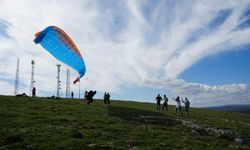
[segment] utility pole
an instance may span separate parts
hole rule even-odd
[[[18,57],[17,61],[16,70],[15,82],[14,95],[17,95],[18,94],[19,86],[19,66],[20,60]]]
[[[60,66],[62,65],[58,64],[57,65],[57,78],[56,76],[57,80],[57,97],[60,97],[61,81],[60,80]]]
[[[81,92],[81,83],[80,85],[81,82],[79,80],[79,98],[80,100]]]
[[[66,93],[66,98],[69,98],[70,96],[70,71],[71,70],[67,69],[67,73],[66,82],[66,92],[65,95]]]

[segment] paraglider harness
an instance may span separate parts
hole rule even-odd
[[[88,92],[86,97],[87,101],[87,105],[88,104],[93,102],[93,98],[96,93],[96,91],[92,91],[92,90]]]

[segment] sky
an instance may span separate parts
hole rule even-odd
[[[170,100],[170,104],[174,104],[172,98],[177,96],[188,97],[191,101],[191,106],[202,107],[237,104],[250,104],[250,15],[250,0],[229,0],[225,1],[211,0],[132,0],[59,0],[27,0],[23,1],[15,0],[0,0],[0,95],[13,95],[17,58],[20,58],[19,93],[29,93],[31,72],[31,60],[35,59],[35,84],[38,96],[50,96],[56,94],[57,71],[56,64],[62,64],[61,79],[62,83],[61,96],[65,97],[66,69],[70,68],[71,82],[78,76],[75,70],[58,61],[39,45],[33,42],[35,33],[44,29],[48,26],[53,25],[60,27],[70,36],[82,53],[87,69],[85,76],[81,80],[81,96],[85,90],[97,90],[96,98],[102,98],[104,91],[111,93],[111,99],[130,100],[145,102],[154,102],[157,94],[166,94]],[[71,89],[77,96],[79,86],[71,84]]]

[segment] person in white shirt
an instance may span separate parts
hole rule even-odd
[[[182,116],[183,116],[183,113],[181,108],[181,104],[180,97],[178,95],[174,100],[176,101],[176,105],[175,112],[176,114],[178,110],[180,111]]]

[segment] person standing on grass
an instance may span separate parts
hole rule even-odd
[[[178,95],[174,100],[176,101],[176,105],[175,112],[176,114],[178,110],[181,112],[181,116],[183,116],[183,113],[181,108],[181,104],[180,97]]]
[[[187,98],[186,96],[185,101],[182,100],[182,101],[185,105],[184,109],[187,115],[189,115],[189,112],[190,102]]]
[[[108,104],[110,104],[110,95],[111,94],[107,93],[106,98]]]
[[[165,94],[163,97],[163,98],[164,103],[163,101],[162,111],[163,111],[165,107],[167,112],[168,107],[168,99]]]
[[[157,103],[157,105],[156,109],[159,110],[161,109],[161,104],[162,98],[159,93],[155,99]]]
[[[37,88],[33,87],[32,92],[32,97],[36,97],[36,89]]]
[[[74,94],[72,90],[71,95],[72,100],[74,98]]]
[[[86,90],[84,93],[84,100],[87,100],[88,91]]]
[[[107,93],[105,92],[103,97],[104,101],[104,104],[108,103],[107,102]]]

